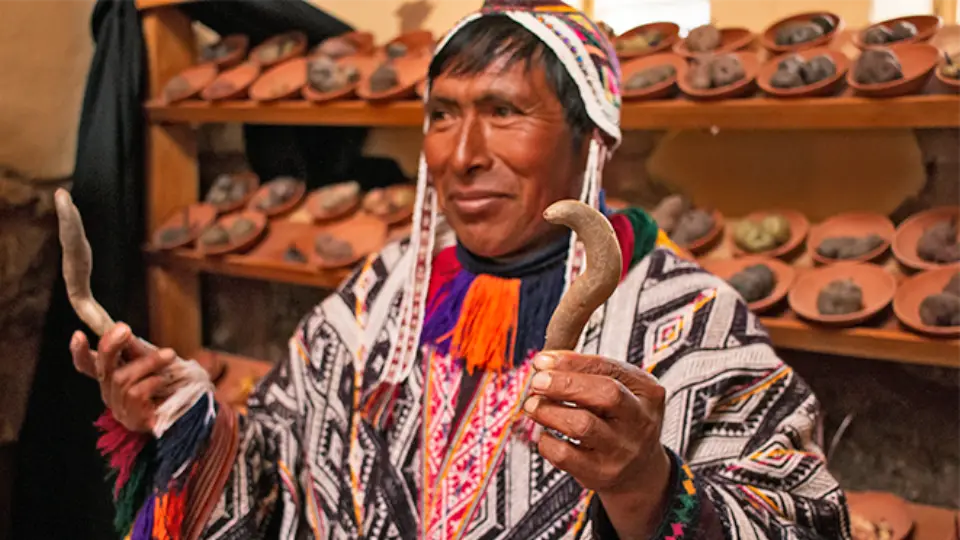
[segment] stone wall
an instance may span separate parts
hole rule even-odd
[[[66,182],[41,182],[24,178],[11,169],[0,169],[0,350],[3,354],[0,364],[0,444],[16,441],[23,418],[31,384],[53,281],[58,267],[56,221],[52,194],[54,189]]]

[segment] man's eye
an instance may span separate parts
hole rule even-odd
[[[447,118],[446,112],[442,110],[431,110],[429,114],[430,121],[441,121]]]
[[[493,109],[493,113],[495,117],[503,118],[508,117],[514,114],[514,109],[508,106],[498,106]]]

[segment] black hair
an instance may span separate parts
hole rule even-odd
[[[485,72],[493,62],[507,56],[503,69],[509,69],[518,62],[525,62],[525,69],[529,70],[539,61],[545,70],[547,83],[563,106],[566,122],[571,130],[576,147],[593,130],[594,124],[590,118],[575,82],[555,53],[535,35],[505,15],[490,15],[469,22],[457,32],[431,62],[429,76],[431,80],[442,74],[457,76],[470,76]]]

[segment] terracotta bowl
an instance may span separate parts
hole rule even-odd
[[[253,62],[246,62],[236,67],[223,72],[208,86],[201,93],[201,97],[208,101],[217,101],[243,98],[251,84],[261,75],[260,65]]]
[[[357,95],[364,100],[376,103],[383,103],[410,98],[414,97],[417,84],[426,79],[432,57],[429,53],[422,52],[418,54],[411,53],[406,56],[393,60],[394,66],[397,72],[398,84],[392,88],[381,92],[373,92],[370,87],[370,76],[366,77],[361,80],[357,90]]]
[[[306,209],[315,222],[324,222],[338,220],[355,212],[360,205],[362,199],[359,195],[354,199],[337,208],[330,210],[326,210],[322,208],[321,203],[328,194],[332,186],[328,186],[312,191],[308,197],[306,205]]]
[[[895,277],[880,266],[862,263],[839,263],[810,270],[801,274],[788,294],[788,300],[791,308],[798,316],[817,323],[834,326],[851,326],[864,322],[888,306],[893,299],[897,286]],[[842,279],[851,279],[862,289],[863,301],[863,309],[849,314],[841,315],[821,315],[817,308],[817,299],[820,291],[830,283]]]
[[[656,46],[642,52],[625,53],[617,52],[618,57],[622,60],[627,60],[655,54],[669,50],[679,39],[679,33],[680,29],[677,24],[670,22],[655,22],[642,25],[629,30],[617,37],[614,41],[614,46],[619,41],[625,38],[629,38],[650,31],[659,31],[662,35],[661,42]]]
[[[270,181],[262,186],[250,200],[247,207],[249,211],[254,211],[259,213],[263,213],[268,217],[272,218],[286,214],[290,212],[298,206],[303,199],[306,193],[306,185],[302,182],[297,182],[297,186],[292,197],[284,203],[271,209],[266,212],[258,208],[258,202],[266,196],[270,187]],[[278,181],[274,179],[272,182]]]
[[[230,173],[230,175],[237,181],[243,182],[247,185],[246,195],[240,199],[227,204],[213,205],[216,209],[218,214],[224,214],[236,211],[246,206],[257,191],[260,181],[258,176],[251,172]]]
[[[942,69],[946,63],[945,59],[942,59],[935,70],[935,76],[942,84],[946,88],[955,92],[960,92],[960,79],[956,79],[948,77],[942,73]]]
[[[282,63],[290,59],[304,55],[307,47],[307,38],[305,33],[297,31],[293,31],[275,36],[265,41],[253,49],[250,53],[249,60],[258,63],[265,68]],[[263,60],[259,57],[265,49],[287,39],[294,40],[294,45],[287,53],[270,60]]]
[[[776,22],[769,27],[761,34],[760,39],[762,46],[772,53],[777,54],[792,52],[823,46],[829,43],[843,30],[844,24],[843,20],[838,14],[825,11],[817,11],[797,14]],[[787,25],[810,20],[819,15],[831,17],[836,23],[833,31],[813,40],[804,43],[786,46],[776,45],[775,38],[777,31],[782,27]]]
[[[886,216],[870,213],[847,213],[832,217],[811,229],[807,242],[808,252],[813,260],[821,264],[829,264],[841,262],[864,262],[873,260],[881,256],[886,252],[893,240],[895,233],[894,225]],[[845,236],[862,237],[875,233],[883,239],[883,244],[875,249],[857,258],[841,260],[823,257],[817,252],[817,248],[826,239]]]
[[[772,86],[770,82],[772,77],[777,71],[779,63],[784,59],[783,55],[771,58],[761,66],[757,78],[757,83],[764,92],[774,97],[783,98],[791,98],[814,97],[833,95],[843,86],[845,77],[850,67],[850,60],[843,52],[829,47],[817,47],[796,53],[806,61],[821,55],[828,55],[836,65],[836,73],[832,76],[813,84],[794,88],[785,89]]]
[[[847,491],[846,496],[850,513],[859,515],[874,523],[884,521],[890,525],[892,540],[905,540],[910,534],[914,525],[914,520],[906,503],[900,498],[890,493],[874,492],[862,492],[858,493]]]
[[[216,221],[217,211],[212,205],[199,203],[174,212],[166,218],[161,226],[152,236],[151,248],[163,250],[175,249],[186,246],[194,242],[204,230]],[[161,242],[161,234],[164,230],[182,225],[185,217],[190,226],[190,233],[178,242]]]
[[[246,210],[241,212],[224,216],[217,220],[216,224],[221,226],[228,230],[236,219],[245,218],[250,219],[254,223],[256,227],[254,231],[242,238],[231,238],[231,242],[227,244],[219,246],[206,246],[198,241],[197,244],[198,251],[201,255],[208,256],[215,256],[244,251],[250,248],[260,241],[266,231],[267,223],[267,218],[264,214],[254,211]]]
[[[806,216],[799,212],[794,210],[781,209],[755,212],[748,215],[744,219],[758,222],[770,215],[777,214],[782,215],[789,222],[791,230],[791,237],[786,243],[774,249],[764,252],[750,253],[740,248],[733,239],[733,233],[731,229],[731,244],[735,256],[756,255],[779,258],[790,254],[800,247],[809,233],[810,225]]]
[[[369,32],[355,31],[328,39],[314,47],[310,54],[312,56],[316,55],[325,42],[333,40],[342,40],[349,41],[357,50],[356,54],[365,56],[373,54],[376,48],[373,34]]]
[[[917,253],[917,244],[920,238],[928,228],[938,223],[952,219],[960,219],[960,207],[952,206],[946,206],[932,209],[917,214],[904,221],[897,229],[892,245],[893,254],[900,263],[914,270],[926,270],[938,268],[946,265],[927,261],[919,257]]]
[[[413,214],[415,203],[411,198],[411,203],[392,212],[384,214],[378,214],[371,211],[367,208],[367,204],[366,197],[369,197],[374,191],[370,191],[366,196],[362,204],[364,211],[380,220],[385,222],[389,226],[394,226],[409,221]],[[411,192],[415,197],[416,186],[412,185],[394,185],[384,188],[388,196],[397,192]]]
[[[218,72],[217,66],[211,63],[207,63],[188,68],[167,82],[163,91],[163,98],[166,103],[170,104],[192,98],[199,94],[216,79]],[[185,85],[179,85],[180,81],[184,81]]]
[[[714,220],[714,226],[706,235],[685,246],[678,246],[692,254],[701,254],[706,252],[713,248],[722,237],[725,224],[724,217],[717,209],[712,210],[712,216]]]
[[[421,54],[425,54],[432,57],[432,52],[436,41],[433,33],[428,30],[416,30],[399,35],[386,44],[401,43],[408,47],[408,55],[417,53]]]
[[[230,53],[220,58],[208,60],[209,62],[213,63],[220,69],[228,69],[236,66],[242,63],[246,57],[249,49],[249,37],[242,34],[231,34],[220,40],[215,46],[225,45]],[[202,58],[200,61],[205,62]]]
[[[899,320],[905,325],[923,334],[939,336],[960,336],[960,326],[944,327],[928,325],[923,323],[919,314],[920,305],[926,297],[940,293],[951,279],[960,272],[960,263],[946,267],[926,271],[911,277],[900,284],[893,301],[894,312]]]
[[[271,68],[252,84],[249,89],[249,95],[252,100],[260,102],[266,102],[287,99],[298,95],[307,83],[307,59],[302,57],[293,59]]]
[[[308,259],[311,265],[321,269],[332,269],[352,266],[367,256],[380,250],[386,243],[388,228],[383,221],[363,213],[356,213],[349,219],[333,223],[319,228],[318,234],[328,234],[336,238],[349,242],[353,248],[353,257],[340,260],[329,260],[321,257],[311,245],[308,254]]]
[[[622,64],[623,100],[649,100],[665,98],[674,95],[677,89],[677,79],[684,74],[687,68],[685,60],[679,56],[669,53],[663,53],[639,57]],[[649,68],[660,66],[667,64],[672,65],[676,71],[676,75],[657,84],[638,90],[627,90],[625,84],[632,76]]]
[[[736,27],[720,29],[721,39],[720,45],[716,50],[705,53],[691,51],[686,44],[686,39],[678,41],[673,47],[673,52],[685,58],[692,58],[703,55],[728,53],[748,49],[753,43],[755,39],[755,35],[749,29]]]
[[[904,21],[912,23],[917,29],[917,35],[910,38],[885,44],[886,46],[897,44],[919,43],[928,41],[935,36],[942,26],[942,22],[940,17],[932,15],[916,15],[894,18],[879,22],[869,26],[853,34],[852,41],[855,46],[861,49],[865,49],[879,46],[867,44],[864,39],[867,31],[876,26],[885,25],[889,27],[897,22]]]
[[[342,58],[337,61],[338,64],[349,64],[355,66],[358,70],[361,78],[355,83],[335,91],[331,92],[321,92],[315,89],[307,82],[303,87],[301,92],[303,97],[309,101],[316,103],[324,103],[339,100],[350,99],[356,96],[357,90],[360,84],[365,78],[369,78],[370,74],[377,68],[378,64],[377,60],[371,56],[352,56]]]
[[[775,306],[785,298],[796,277],[796,273],[793,267],[777,259],[759,256],[747,256],[734,259],[714,259],[701,261],[702,266],[709,272],[726,281],[736,274],[748,267],[758,264],[762,264],[768,267],[774,274],[776,281],[774,288],[768,296],[760,300],[748,304],[749,309],[756,313],[761,313]]]
[[[855,69],[855,62],[847,74],[847,84],[859,95],[879,98],[896,97],[920,92],[924,87],[933,73],[941,56],[939,50],[932,45],[925,43],[911,43],[913,44],[895,45],[890,47],[901,63],[903,75],[903,79],[876,84],[862,84],[857,82],[854,77]]]
[[[743,66],[745,73],[744,78],[732,84],[722,87],[703,90],[693,88],[686,81],[686,71],[679,76],[677,81],[681,91],[691,99],[701,101],[713,101],[747,96],[754,92],[756,85],[756,79],[760,65],[758,57],[754,52],[732,52],[731,54],[736,55]]]

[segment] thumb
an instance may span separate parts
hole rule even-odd
[[[138,336],[133,335],[128,341],[124,349],[124,356],[129,360],[149,356],[157,352],[158,348]]]

